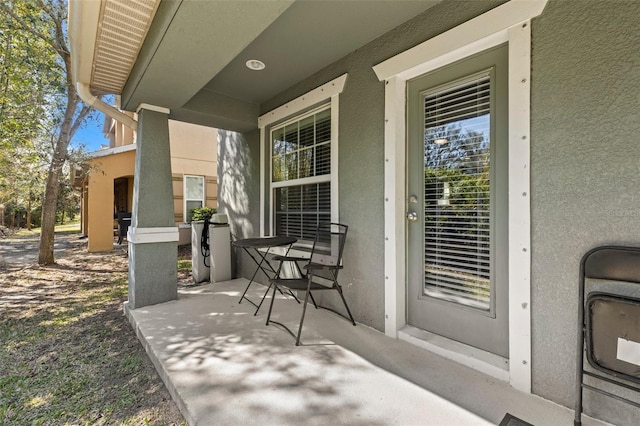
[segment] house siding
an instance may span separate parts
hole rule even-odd
[[[575,395],[575,371],[578,295],[578,269],[581,256],[593,246],[605,244],[640,244],[640,160],[640,108],[640,54],[640,3],[632,1],[598,2],[592,1],[550,0],[544,12],[532,24],[531,179],[532,249],[532,390],[538,395],[572,408]],[[384,330],[384,122],[384,83],[378,81],[371,67],[503,3],[499,1],[445,1],[288,89],[259,106],[263,114],[345,73],[350,74],[339,102],[339,155],[340,221],[350,226],[341,281],[357,321],[380,330]],[[230,190],[236,179],[243,183],[234,189],[245,191],[250,211],[233,220],[235,229],[251,236],[259,234],[259,149],[258,134],[245,135],[248,145],[239,148],[236,137],[230,138],[231,146],[220,158],[220,204],[232,213],[240,195]],[[638,424],[638,410],[587,391],[585,395],[585,412],[616,424]],[[238,271],[243,277],[254,268],[249,262],[239,262],[248,271]],[[234,163],[237,159],[251,166],[245,169]]]
[[[533,392],[567,406],[572,406],[575,393],[574,386],[578,299],[579,262],[582,255],[592,247],[607,244],[640,245],[640,108],[640,3],[631,1],[602,2],[550,1],[543,13],[532,25],[532,132],[531,159],[532,245],[532,286]],[[586,411],[615,424],[638,424],[640,417],[638,410],[585,391]]]

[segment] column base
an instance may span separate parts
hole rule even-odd
[[[128,286],[129,296],[129,309],[136,309],[146,306],[162,303],[177,299],[177,241],[138,244],[129,242],[129,282]]]

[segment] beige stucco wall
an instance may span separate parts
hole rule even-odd
[[[205,176],[216,176],[217,170],[217,151],[216,147],[217,137],[217,129],[213,128],[169,120],[170,145],[171,155],[171,165],[173,174],[185,174]]]
[[[136,150],[126,152],[98,158],[89,161],[91,168],[88,190],[89,209],[87,217],[87,230],[89,235],[88,250],[91,252],[112,250],[114,241],[113,234],[114,206],[114,179],[122,177],[131,177],[134,173]]]

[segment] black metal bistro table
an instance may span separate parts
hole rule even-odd
[[[243,249],[253,260],[257,266],[255,271],[249,283],[245,289],[240,299],[239,304],[244,298],[256,307],[255,315],[257,314],[270,288],[268,288],[258,305],[246,297],[246,293],[253,282],[258,272],[261,271],[270,279],[275,278],[277,271],[271,264],[267,258],[271,248],[287,246],[286,255],[291,247],[298,239],[294,237],[282,236],[252,238],[239,240],[232,242],[233,246]]]

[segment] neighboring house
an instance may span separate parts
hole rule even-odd
[[[523,390],[572,408],[575,396],[575,381],[579,262],[584,252],[603,244],[640,245],[639,188],[640,1],[605,2],[568,0],[490,1],[194,1],[172,2],[113,0],[98,2],[71,0],[70,30],[75,76],[86,100],[99,93],[121,94],[123,110],[138,112],[138,144],[133,224],[129,244],[129,302],[132,309],[176,298],[174,257],[177,232],[172,218],[155,214],[171,204],[167,124],[172,119],[218,128],[218,204],[238,238],[287,233],[306,240],[318,221],[329,219],[350,225],[341,277],[356,320],[387,334],[420,345],[443,348],[448,355]],[[585,400],[586,413],[616,424],[637,424],[638,410],[592,393]],[[108,50],[127,52],[130,66],[111,70]],[[237,274],[246,277],[253,265],[238,252]],[[124,47],[117,36],[126,29],[128,36]],[[325,298],[322,303],[332,305],[338,301]]]
[[[122,242],[119,238],[118,217],[126,234],[126,227],[129,223],[133,205],[136,144],[136,132],[107,116],[105,122],[104,131],[110,145],[90,154],[84,169],[90,171],[82,183],[82,197],[81,220],[83,233],[88,236],[88,250],[92,252],[113,250],[115,240]],[[179,244],[189,244],[191,236],[189,212],[194,208],[204,206],[217,207],[217,161],[217,129],[170,120],[168,124],[171,156],[170,161],[172,177],[173,204],[172,213],[179,231]]]

